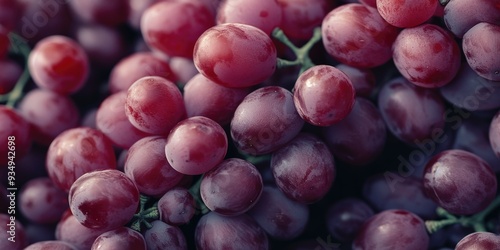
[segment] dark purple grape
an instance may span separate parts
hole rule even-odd
[[[460,57],[461,53],[458,45],[453,36],[447,31],[439,26],[432,24],[424,24],[416,27],[403,29],[399,34],[393,45],[393,59],[396,67],[403,76],[411,82],[416,85],[427,88],[435,88],[444,86],[450,82],[456,75],[459,70],[461,62]]]
[[[492,81],[500,81],[500,59],[493,51],[497,50],[500,46],[500,22],[496,25],[484,22],[475,25],[464,34],[462,44],[463,49],[467,62],[478,75]],[[499,8],[499,15],[500,13],[500,6]]]
[[[352,241],[356,236],[365,221],[375,214],[371,207],[365,202],[357,198],[344,198],[330,205],[326,214],[326,225],[329,233],[337,240],[344,242]]]
[[[172,167],[179,172],[188,175],[196,175],[205,173],[216,166],[223,161],[228,149],[228,141],[226,133],[220,125],[211,119],[201,116],[195,116],[184,120],[178,123],[171,131],[167,139],[165,150],[166,157]]]
[[[479,250],[496,249],[500,244],[500,236],[490,232],[476,232],[470,234],[466,236],[456,245],[455,250],[468,250],[475,249]]]
[[[362,195],[365,200],[378,212],[391,209],[402,209],[413,213],[424,219],[432,219],[436,217],[437,204],[425,193],[421,179],[412,176],[400,177],[400,179],[392,179],[388,172],[371,176],[366,180],[363,186]]]
[[[326,144],[317,137],[310,134],[299,134],[298,136],[282,148],[272,154],[271,165],[276,184],[283,193],[293,200],[307,204],[317,202],[327,194],[333,184],[336,174],[334,159]]]
[[[20,221],[16,219],[15,212],[14,210],[13,212],[8,214],[0,213],[0,224],[2,225],[2,229],[0,232],[0,249],[17,250],[22,250],[27,245],[27,241],[25,229],[23,225]]]
[[[308,206],[294,201],[285,196],[277,187],[267,186],[263,189],[261,196],[256,204],[247,212],[264,230],[269,235],[273,238],[281,240],[291,240],[303,233],[309,221],[309,210]]]
[[[80,115],[76,105],[68,96],[63,95],[44,89],[35,89],[28,92],[21,101],[18,108],[25,118],[31,124],[33,140],[43,145],[48,145],[60,134],[66,130],[77,127],[79,124]]]
[[[351,81],[345,73],[332,66],[326,65],[318,65],[310,68],[302,73],[298,78],[294,86],[294,104],[300,116],[308,123],[318,126],[330,126],[342,120],[352,111],[355,101],[355,90]]]
[[[370,69],[353,67],[345,64],[339,64],[335,66],[335,67],[345,73],[351,81],[353,85],[355,90],[356,96],[361,97],[370,98],[375,89],[376,85],[376,81],[374,72]]]
[[[214,26],[203,33],[198,39],[195,45],[193,57],[194,63],[199,72],[209,79],[223,86],[239,88],[254,86],[269,78],[275,72],[277,60],[277,53],[275,45],[269,36],[260,29],[250,25],[237,23],[227,23]]]
[[[69,243],[75,247],[80,250],[87,249],[91,249],[92,245],[97,237],[102,234],[110,230],[107,229],[94,229],[83,226],[76,218],[76,217],[72,215],[70,210],[67,210],[62,216],[56,227],[55,236],[56,240],[63,241]]]
[[[74,0],[69,2],[71,7],[73,11],[83,22],[90,23],[96,23],[108,26],[114,27],[124,23],[128,20],[129,11],[129,1],[125,0],[110,0],[106,1],[94,0]]]
[[[256,204],[262,192],[263,186],[262,178],[256,167],[251,163],[241,159],[235,158],[231,158],[223,161],[214,168],[203,175],[200,187],[200,192],[202,200],[210,210],[223,215],[230,216],[238,215],[244,213]]]
[[[97,170],[112,169],[116,169],[116,159],[111,141],[101,132],[94,129],[82,127],[67,130],[62,133],[53,140],[48,149],[46,163],[47,173],[56,186],[67,192],[75,180],[83,174]]]
[[[68,199],[71,211],[77,220],[83,225],[90,228],[111,230],[124,225],[131,220],[137,209],[139,204],[139,191],[133,182],[121,171],[114,169],[108,170],[98,170],[82,175],[73,183],[69,192]]]
[[[172,168],[165,155],[165,146],[168,140],[164,137],[156,136],[150,136],[139,140],[129,148],[125,162],[124,169],[125,174],[134,182],[141,193],[149,196],[160,197],[179,183],[183,176],[183,175]]]
[[[459,108],[469,111],[479,111],[496,109],[500,107],[500,85],[496,82],[488,80],[475,73],[467,63],[463,63],[456,77],[448,84],[440,89],[441,95],[450,103],[457,107],[452,110],[446,112],[446,119],[451,122],[460,121],[464,118],[468,118],[471,113],[456,109]]]
[[[186,83],[183,89],[183,96],[188,118],[189,117],[198,116],[205,116],[215,121],[223,126],[229,124],[237,107],[250,92],[250,88],[227,88],[212,81],[201,74],[197,74]]]
[[[468,215],[480,212],[484,209],[492,202],[495,197],[497,188],[497,179],[492,169],[486,161],[474,154],[463,150],[455,149],[450,149],[442,152],[433,157],[427,164],[424,172],[423,183],[426,194],[440,206],[451,213],[462,215]]]
[[[21,5],[19,1],[13,0],[0,0],[0,26],[4,27],[7,31],[11,31],[15,29],[16,26],[19,22],[23,13],[22,5]]]
[[[462,38],[465,33],[476,24],[482,22],[486,22],[498,25],[500,25],[500,6],[498,0],[450,0],[446,5],[444,9],[444,22],[449,30],[459,38]]]
[[[170,225],[179,225],[186,224],[192,219],[195,214],[196,210],[196,203],[194,199],[189,190],[183,187],[176,187],[166,192],[158,201],[157,205],[159,213],[160,219],[164,222]]]
[[[55,186],[49,177],[40,177],[38,178],[32,179],[23,186],[19,195],[19,209],[24,216],[32,222],[48,224],[57,222],[60,220],[61,216],[69,207],[67,193]]]
[[[370,101],[362,97],[358,97],[351,112],[341,121],[322,130],[323,138],[331,150],[335,158],[355,166],[364,166],[374,161],[381,154],[386,142],[387,128],[380,112],[376,106]],[[358,142],[363,141],[363,143]]]
[[[5,146],[0,147],[0,155],[4,155],[0,159],[0,166],[7,167],[9,161],[12,162],[10,166],[16,162],[14,161],[10,161],[9,156],[13,159],[20,159],[27,154],[31,147],[32,141],[29,122],[20,114],[18,110],[8,107],[4,105],[0,105],[0,120],[2,121],[0,124],[0,143]]]
[[[436,90],[419,87],[411,83],[402,77],[399,77],[390,81],[383,86],[378,97],[378,105],[383,118],[392,134],[402,141],[410,145],[416,145],[429,138],[434,138],[436,134],[440,134],[444,133],[445,119],[445,102]]]
[[[92,245],[91,250],[117,249],[124,250],[146,250],[146,243],[144,238],[142,234],[136,231],[126,227],[119,227],[119,228],[106,232],[102,234],[97,237]]]
[[[14,61],[7,59],[3,59],[1,50],[2,42],[1,33],[0,36],[0,95],[6,94],[12,91],[21,75],[23,71],[19,64]],[[9,42],[7,39],[6,44],[7,48]]]
[[[159,220],[151,222],[152,227],[148,229],[144,232],[144,237],[148,250],[160,250],[164,249],[181,250],[187,250],[187,244],[186,239],[182,231],[177,226],[173,226]]]
[[[143,77],[136,81],[128,88],[125,106],[125,112],[132,125],[138,129],[144,132],[157,135],[167,135],[174,126],[186,116],[186,112],[181,92],[173,82],[164,78],[156,76]]]
[[[251,25],[260,29],[270,35],[274,29],[281,25],[282,19],[282,9],[276,0],[254,0],[250,2],[243,0],[223,0],[219,5],[216,19],[218,24],[229,23],[241,23]]]
[[[258,89],[246,96],[236,110],[230,125],[231,131],[231,135],[237,148],[242,151],[254,155],[266,154],[274,151],[283,146],[293,139],[302,129],[304,122],[297,112],[293,102],[293,94],[289,91],[281,87],[275,86],[269,86]]]
[[[264,230],[248,215],[244,214],[229,217],[220,215],[214,212],[209,212],[200,219],[196,227],[195,234],[195,240],[197,249],[212,250],[218,250],[222,249],[229,250],[252,249],[266,250],[269,249],[269,245],[268,238]]]
[[[429,237],[424,222],[421,218],[414,214],[405,210],[386,210],[373,216],[365,222],[355,239],[352,246],[353,250],[389,249],[394,249],[417,250],[427,249],[429,244]]]
[[[329,12],[323,20],[321,27],[323,44],[327,52],[335,59],[343,63],[354,67],[369,68],[382,65],[391,59],[392,55],[392,46],[398,34],[399,30],[395,27],[387,23],[379,14],[376,9],[357,3],[352,3],[339,6]]]

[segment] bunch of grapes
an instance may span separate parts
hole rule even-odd
[[[500,197],[497,193],[500,170],[500,0],[70,0],[0,0],[0,225],[0,249],[122,250],[185,249],[214,250],[315,249],[397,250],[448,249],[500,249]]]

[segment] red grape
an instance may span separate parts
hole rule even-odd
[[[0,0],[0,27],[4,28],[8,31],[12,31],[20,20],[23,12],[21,4],[16,0]]]
[[[124,169],[125,174],[134,182],[141,193],[149,196],[160,197],[179,183],[183,176],[183,175],[172,168],[165,156],[165,146],[167,142],[167,138],[156,136],[152,136],[141,139],[135,143],[129,148],[125,162]]]
[[[264,187],[262,194],[257,203],[248,212],[263,229],[273,238],[281,240],[289,240],[298,237],[305,229],[309,220],[309,210],[308,206],[294,201],[285,196],[277,187]]]
[[[451,213],[462,215],[467,215],[477,213],[483,210],[492,202],[496,195],[497,179],[491,167],[483,159],[476,155],[469,152],[457,149],[451,149],[442,152],[434,156],[427,164],[424,171],[423,183],[426,194],[439,205]]]
[[[11,158],[19,159],[29,152],[31,147],[32,141],[30,130],[30,125],[28,121],[15,109],[8,107],[4,105],[0,105],[0,128],[0,141],[1,145],[3,145],[0,149],[0,155],[4,155],[0,159],[0,166],[6,169],[9,159],[7,156],[11,156]],[[9,150],[9,146],[14,149],[16,150]],[[15,153],[7,153],[13,151]],[[12,143],[8,144],[10,140]]]
[[[3,61],[3,59],[7,54],[10,43],[7,30],[0,25],[0,60]]]
[[[395,249],[416,250],[427,249],[429,244],[429,238],[423,220],[416,215],[405,210],[386,210],[373,216],[367,221],[364,224],[353,242],[352,249],[356,250],[381,249]]]
[[[40,87],[63,94],[70,94],[75,92],[81,88],[87,79],[89,72],[89,63],[88,58],[84,50],[78,43],[69,38],[58,35],[45,38],[38,42],[30,54],[28,60],[28,66],[34,81]]]
[[[116,169],[116,159],[111,141],[101,132],[94,129],[82,127],[78,127],[64,131],[53,140],[48,149],[46,163],[47,173],[56,186],[67,192],[75,180],[83,174],[97,170],[112,169]]]
[[[429,20],[433,15],[438,4],[438,0],[418,0],[404,1],[382,0],[376,0],[376,7],[381,16],[390,24],[394,26],[403,28],[414,27],[423,23]]]
[[[157,205],[160,217],[160,220],[170,225],[179,225],[186,224],[192,219],[195,214],[196,210],[196,204],[194,198],[191,194],[186,188],[180,187],[176,187],[166,192],[158,201]]]
[[[324,140],[327,144],[336,158],[349,164],[356,166],[364,166],[376,160],[379,155],[381,155],[386,142],[387,129],[385,123],[381,114],[377,107],[370,101],[358,96],[353,109],[346,118],[336,124],[330,126],[323,129],[322,133]],[[363,143],[358,143],[363,140]]]
[[[454,78],[458,71],[461,63],[460,56],[460,50],[452,35],[442,28],[436,25],[430,24],[424,24],[419,26],[402,30],[393,45],[393,60],[400,73],[411,82],[421,87],[432,88],[441,87],[447,84]]]
[[[498,25],[483,22],[478,24],[477,24],[471,28],[464,34],[462,44],[464,53],[468,63],[477,74],[489,80],[496,81],[500,81],[500,57],[495,53],[500,47],[500,24]]]
[[[274,29],[280,25],[282,21],[282,10],[277,1],[278,0],[254,0],[250,2],[245,0],[224,0],[219,5],[217,13],[217,24],[230,23],[240,23],[254,26],[260,29],[270,35]]]
[[[300,116],[307,122],[317,126],[330,126],[344,119],[352,111],[355,101],[355,90],[351,81],[345,73],[332,66],[326,65],[318,65],[310,68],[301,74],[296,81],[294,89],[294,103]]]
[[[287,36],[292,39],[299,39],[306,40],[312,37],[314,29],[319,26],[330,9],[332,3],[326,0],[276,0],[282,8],[282,19],[280,27]]]
[[[250,88],[228,88],[215,83],[201,74],[198,74],[186,83],[183,90],[184,103],[185,105],[188,117],[199,116],[204,116],[215,121],[223,126],[229,124],[237,107],[250,92]]]
[[[323,44],[327,52],[335,59],[345,64],[356,67],[365,68],[369,68],[379,66],[390,60],[392,56],[392,46],[398,34],[399,30],[385,22],[376,9],[357,3],[341,5],[334,9],[323,19],[322,26],[322,36]]]
[[[286,145],[272,154],[271,165],[273,175],[276,181],[276,185],[290,198],[301,203],[310,204],[318,201],[328,193],[335,179],[336,171],[334,159],[325,143],[315,136],[308,134],[300,134]]]
[[[178,172],[189,175],[198,175],[206,172],[218,165],[225,158],[228,148],[228,142],[226,134],[222,127],[214,121],[208,118],[200,116],[195,116],[184,120],[178,123],[171,131],[167,139],[165,150],[166,156],[171,166]]]
[[[147,133],[159,135],[165,135],[181,120],[186,116],[185,108],[181,92],[174,83],[164,78],[155,76],[141,78],[132,84],[128,90],[125,106],[125,111],[128,118],[132,125],[142,131]]]
[[[342,242],[352,241],[356,236],[363,225],[364,222],[374,215],[374,212],[368,204],[362,200],[357,198],[344,198],[330,205],[326,214],[326,220],[328,232],[336,239]]]
[[[213,27],[204,32],[197,41],[194,48],[194,63],[199,72],[209,79],[221,85],[228,87],[249,87],[260,83],[270,77],[274,72],[276,68],[277,58],[277,53],[276,48],[270,37],[266,33],[259,29],[250,25],[234,23],[225,23]]]
[[[222,249],[229,250],[252,249],[267,250],[269,247],[268,237],[264,231],[249,215],[244,214],[229,217],[220,215],[214,212],[210,212],[202,217],[197,224],[195,232],[195,240],[197,249],[212,250],[218,250]]]
[[[237,108],[230,125],[231,132],[231,136],[234,141],[237,148],[242,151],[254,155],[266,154],[276,150],[290,141],[299,133],[303,126],[304,122],[300,117],[293,103],[293,94],[289,91],[281,87],[275,86],[269,86],[258,89],[246,96],[242,102]]]
[[[262,178],[256,167],[251,163],[241,159],[235,158],[231,158],[225,160],[217,166],[203,175],[200,187],[200,191],[201,197],[204,203],[210,210],[223,215],[232,216],[243,214],[255,205],[261,195],[263,187],[263,183]]]
[[[197,40],[203,32],[215,24],[215,18],[214,14],[206,4],[199,0],[190,0],[186,1],[161,1],[147,8],[142,15],[140,28],[143,36],[147,44],[152,48],[170,56],[180,56],[188,58],[193,58],[193,49]]]
[[[144,238],[141,233],[126,227],[119,227],[119,228],[106,232],[102,234],[97,237],[92,245],[91,250],[118,249],[123,250],[146,250],[146,243]]]
[[[365,69],[357,68],[344,64],[339,64],[334,67],[345,73],[351,81],[353,85],[355,90],[356,96],[361,97],[370,98],[375,89],[376,81],[374,72],[370,69]]]
[[[454,250],[465,250],[476,249],[480,250],[485,249],[493,249],[497,248],[500,244],[500,236],[490,232],[475,232],[465,236],[462,240],[459,241]]]
[[[74,182],[69,191],[69,203],[72,213],[75,217],[83,226],[96,229],[111,230],[124,225],[131,220],[137,209],[139,204],[139,191],[133,182],[121,171],[113,169],[107,170],[98,170],[82,175]]]
[[[117,63],[116,63],[111,72],[109,78],[109,88],[112,93],[128,90],[133,83],[143,77],[150,76],[158,76],[174,82],[178,79],[177,78],[170,67],[167,61],[151,52],[136,52],[124,58]]]
[[[106,229],[95,229],[86,227],[81,224],[71,213],[68,209],[62,216],[61,220],[57,224],[55,232],[55,236],[56,240],[64,241],[74,246],[80,250],[87,249],[91,249],[92,245],[97,237],[103,233],[110,231]]]
[[[34,141],[47,146],[60,134],[66,130],[77,127],[79,123],[80,116],[76,104],[67,96],[43,89],[34,89],[27,93],[19,104],[19,110],[32,127],[33,137]]]
[[[32,222],[46,224],[59,222],[61,216],[69,207],[67,197],[67,193],[55,186],[53,182],[47,177],[40,177],[38,178],[32,179],[25,184],[21,190],[19,200],[19,208],[22,214]]]
[[[129,0],[130,10],[128,21],[129,24],[135,29],[139,30],[140,28],[140,24],[143,13],[147,10],[147,8],[160,1],[158,0]]]
[[[127,92],[125,91],[121,91],[106,97],[101,103],[97,111],[95,119],[96,119],[96,127],[110,139],[114,144],[121,148],[127,149],[140,139],[150,135],[134,127],[129,120],[125,112],[125,107]]]
[[[10,214],[0,213],[0,222],[3,230],[0,231],[0,249],[18,250],[22,250],[27,244],[26,232],[24,227],[22,223],[13,216],[15,214]]]
[[[46,241],[42,241],[34,243],[23,249],[25,250],[78,250],[78,248],[64,241],[58,240],[48,240]]]

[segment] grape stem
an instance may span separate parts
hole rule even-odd
[[[30,75],[27,63],[30,52],[30,48],[26,41],[20,36],[16,34],[11,32],[9,35],[10,44],[9,51],[14,54],[21,55],[24,60],[24,69],[13,90],[9,93],[4,95],[0,95],[0,102],[6,102],[6,106],[13,107],[15,106],[16,102],[22,98],[23,90],[30,78]]]
[[[195,201],[196,205],[196,213],[206,214],[206,213],[210,212],[210,210],[204,203],[201,197],[201,195],[200,188],[203,177],[203,174],[197,181],[189,190]]]
[[[157,207],[157,203],[154,203],[151,207],[147,208],[146,208],[148,203],[150,202],[150,198],[146,196],[142,195],[140,197],[139,212],[134,215],[129,225],[130,228],[139,232],[141,232],[143,227],[142,226],[144,225],[146,229],[150,229],[152,226],[150,222],[151,221],[158,220],[159,218],[159,212]]]
[[[299,48],[292,43],[284,33],[282,29],[277,28],[272,32],[272,36],[284,44],[289,48],[290,48],[295,55],[296,59],[292,61],[280,58],[278,58],[277,65],[278,68],[281,68],[293,66],[301,66],[300,70],[299,74],[300,74],[311,67],[315,65],[309,57],[309,53],[312,48],[321,38],[321,27],[316,27],[313,34],[312,38],[303,46]]]
[[[487,231],[485,224],[486,217],[498,207],[500,206],[500,196],[498,196],[487,208],[480,212],[474,215],[470,216],[464,216],[458,217],[450,213],[442,208],[438,208],[437,211],[438,216],[445,218],[441,220],[430,220],[425,222],[427,229],[429,233],[433,233],[446,226],[455,224],[459,224],[466,227],[472,227],[475,231],[480,232]]]

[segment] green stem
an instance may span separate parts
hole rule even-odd
[[[189,191],[195,200],[197,209],[201,214],[205,214],[211,211],[210,210],[207,206],[206,206],[202,200],[200,190],[201,183],[203,179],[203,174],[198,180],[189,190]]]
[[[493,202],[486,208],[480,212],[474,215],[466,217],[467,216],[457,217],[451,214],[442,208],[438,208],[437,213],[440,217],[444,217],[446,219],[438,220],[431,220],[425,222],[427,229],[429,233],[433,233],[442,228],[451,225],[456,224],[460,224],[466,227],[471,227],[478,232],[483,231],[487,231],[486,227],[486,223],[485,218],[500,206],[500,196],[497,196]]]
[[[148,207],[148,203],[149,203],[151,199],[147,196],[141,195],[140,197],[139,212],[135,213],[129,225],[130,228],[139,232],[141,232],[143,228],[143,226],[148,229],[152,227],[150,221],[158,220],[159,218],[159,212],[157,207],[157,203],[155,203],[150,207]]]
[[[17,54],[23,56],[24,60],[24,69],[22,74],[18,80],[13,90],[9,93],[5,95],[0,95],[0,102],[6,102],[6,106],[14,107],[17,101],[21,99],[23,95],[23,90],[30,78],[30,74],[27,63],[30,52],[30,48],[26,41],[20,36],[16,34],[11,32],[9,35],[10,45],[9,49],[12,53]]]
[[[309,57],[309,53],[312,48],[321,38],[321,28],[317,26],[314,31],[312,38],[303,46],[299,48],[292,43],[284,33],[281,29],[277,28],[273,31],[272,36],[284,44],[293,51],[296,57],[294,61],[285,60],[279,58],[277,64],[278,68],[288,67],[293,66],[301,66],[299,74],[303,72],[311,67],[315,65]]]

